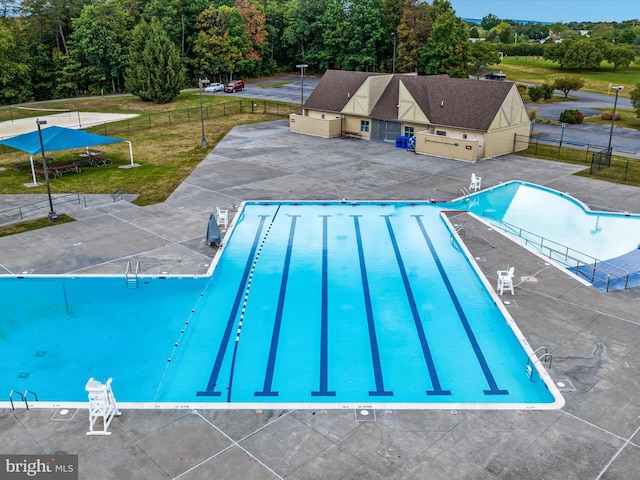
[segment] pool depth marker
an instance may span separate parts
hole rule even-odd
[[[354,220],[359,259],[363,289],[367,321],[369,332],[370,345],[376,386],[376,391],[369,391],[369,396],[392,396],[394,392],[385,390],[382,372],[380,357],[370,293],[365,262],[359,223],[359,219],[360,215],[351,215]]]
[[[280,394],[276,391],[272,391],[273,376],[275,364],[283,313],[287,285],[294,237],[297,218],[301,215],[289,215],[291,218],[291,224],[289,236],[282,275],[275,320],[272,334],[271,343],[264,381],[263,390],[254,393],[254,396],[277,396]]]
[[[248,256],[244,271],[238,286],[236,295],[219,348],[210,378],[207,384],[206,390],[197,392],[196,396],[221,396],[221,391],[214,391],[217,385],[217,381],[228,346],[231,334],[245,291],[248,277],[256,260],[256,252],[261,237],[265,222],[269,215],[260,215],[260,222],[254,238],[253,244]]]
[[[390,215],[381,215],[385,220],[404,286],[416,328],[431,381],[433,390],[426,390],[426,395],[451,395],[451,391],[442,389],[424,330],[418,309],[404,264],[390,220]]]
[[[335,396],[337,392],[328,390],[328,218],[331,215],[321,215],[323,222],[322,245],[322,278],[321,301],[321,319],[320,350],[320,381],[319,390],[310,392],[312,396]]]
[[[442,264],[421,219],[421,215],[412,215],[417,222],[443,280],[466,333],[489,386],[490,390],[484,390],[485,395],[508,395],[508,390],[499,389],[484,356],[466,316]]]

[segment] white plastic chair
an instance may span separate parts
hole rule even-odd
[[[513,282],[515,267],[511,267],[507,270],[497,271],[498,280],[497,281],[497,289],[500,295],[504,295],[503,294],[505,290],[510,291],[514,296],[514,291]]]
[[[229,220],[228,219],[228,210],[222,210],[218,207],[216,207],[217,213],[217,224],[227,229]]]
[[[477,191],[481,189],[481,185],[482,177],[479,177],[474,174],[476,173],[472,173],[469,187],[469,191]]]

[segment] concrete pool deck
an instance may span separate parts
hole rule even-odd
[[[72,410],[65,416],[52,409],[0,410],[0,454],[78,453],[80,478],[282,479],[634,479],[640,477],[640,289],[603,293],[578,282],[464,213],[454,219],[465,227],[465,243],[490,282],[507,263],[516,267],[515,296],[506,295],[507,308],[534,350],[544,345],[554,356],[550,376],[560,383],[567,405],[555,411],[420,410],[382,410],[363,417],[353,410],[126,410],[111,423],[111,437],[86,437],[88,414],[86,409]],[[0,271],[5,274],[124,274],[128,262],[140,262],[143,274],[205,274],[215,252],[203,242],[207,222],[216,205],[233,210],[234,203],[250,199],[350,199],[449,200],[458,196],[458,187],[467,187],[472,171],[483,178],[483,188],[511,180],[525,180],[571,194],[594,209],[640,212],[640,188],[612,184],[573,175],[580,167],[516,156],[506,156],[473,164],[416,155],[385,144],[345,139],[327,140],[288,133],[287,121],[238,127],[228,134],[165,203],[141,208],[125,201],[100,203],[93,206],[66,205],[55,208],[79,221],[0,239]]]

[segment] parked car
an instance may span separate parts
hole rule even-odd
[[[491,80],[504,80],[506,79],[506,75],[502,73],[501,73],[492,72],[485,75],[485,78]]]
[[[222,91],[224,90],[224,86],[220,83],[210,83],[205,89],[204,87],[204,92],[215,92]]]
[[[224,87],[224,91],[228,93],[233,93],[235,92],[244,90],[244,84],[243,80],[236,80],[230,82]]]

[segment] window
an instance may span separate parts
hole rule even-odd
[[[436,130],[436,135],[442,136],[446,136],[446,131],[438,130]]]
[[[404,126],[404,136],[406,136],[410,137],[414,136],[414,127],[412,126]]]
[[[360,125],[360,131],[363,132],[369,132],[369,121],[367,120],[361,120]]]

